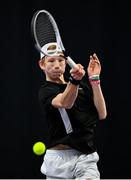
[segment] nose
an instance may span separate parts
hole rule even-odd
[[[55,69],[59,69],[60,68],[60,64],[58,60],[56,60],[55,65]]]

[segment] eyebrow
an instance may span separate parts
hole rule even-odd
[[[56,59],[56,58],[60,60],[64,60],[66,59],[62,56],[54,57],[56,56],[49,57],[48,55],[49,58],[46,60]]]

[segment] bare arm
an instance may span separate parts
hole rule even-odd
[[[101,89],[99,77],[101,70],[101,65],[99,60],[96,55],[97,54],[93,54],[93,56],[90,56],[90,61],[87,69],[89,78],[90,78],[90,82],[92,87],[93,93],[93,97],[94,103],[98,112],[99,116],[99,120],[100,118],[101,120],[106,118],[107,114],[106,106],[104,97]],[[93,78],[95,77],[96,79],[94,80]]]
[[[57,108],[63,107],[64,108],[70,109],[73,105],[76,99],[78,93],[78,89],[79,85],[78,86],[74,85],[69,82],[67,85],[67,86],[64,92],[57,95],[52,101],[52,105]]]
[[[75,85],[70,82],[67,85],[67,86],[63,93],[58,94],[52,101],[52,105],[57,108],[63,107],[64,108],[68,108],[68,109],[72,107],[76,99],[77,98],[79,85]],[[71,69],[70,73],[72,77],[76,80],[81,80],[85,74],[85,72],[83,68],[83,65],[82,67],[79,63],[78,65],[79,69]]]
[[[93,92],[94,98],[94,103],[98,112],[99,116],[100,121],[101,120],[106,118],[107,114],[106,106],[105,102],[101,88],[100,83],[99,85],[93,84],[92,85]]]

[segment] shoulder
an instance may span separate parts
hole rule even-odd
[[[59,87],[59,84],[54,83],[49,81],[47,81],[43,84],[42,84],[39,90],[39,92],[44,91],[50,90],[51,88],[51,90],[56,89],[60,88]]]
[[[43,94],[50,93],[50,90],[52,92],[56,90],[57,89],[58,89],[55,83],[54,83],[47,81],[43,84],[42,84],[40,88],[38,93],[39,93],[40,96],[42,94],[45,93]]]
[[[59,92],[60,94],[61,89],[61,85],[59,84],[48,81],[46,81],[40,88],[38,93],[39,99],[40,100],[42,99],[46,99],[50,97],[55,97]]]

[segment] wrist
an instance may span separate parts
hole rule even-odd
[[[69,82],[74,85],[76,85],[76,86],[80,84],[80,80],[75,80],[71,75],[69,78]]]
[[[89,81],[91,85],[99,85],[100,83],[100,76],[98,75],[91,75],[93,76],[89,76]]]

